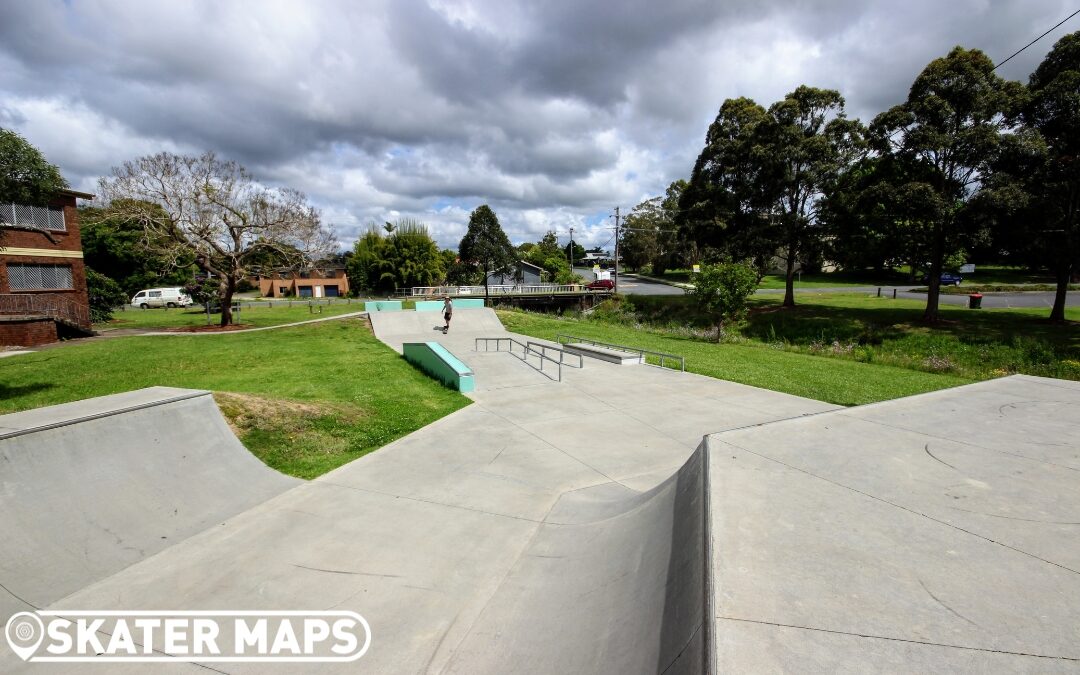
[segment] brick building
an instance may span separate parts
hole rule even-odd
[[[76,199],[93,199],[93,195],[64,189],[46,208],[15,204],[0,204],[0,338],[0,345],[32,346],[56,341],[61,338],[90,335],[91,327],[85,269],[76,203]]]
[[[308,298],[341,297],[348,295],[349,285],[345,267],[341,265],[327,265],[301,272],[284,272],[255,277],[253,281],[257,284],[261,297],[291,297]]]

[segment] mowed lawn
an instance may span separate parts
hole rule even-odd
[[[0,359],[0,412],[10,412],[158,385],[211,390],[246,446],[272,468],[303,478],[312,478],[361,456],[469,404],[465,396],[445,388],[409,365],[404,359],[374,338],[365,320],[343,320],[248,334],[199,336],[127,337],[68,344],[30,354]]]
[[[798,297],[796,309],[781,309],[780,298],[755,297],[749,319],[731,328],[721,344],[709,339],[710,331],[695,313],[690,298],[632,297],[612,306],[601,306],[590,319],[558,317],[510,311],[499,314],[510,330],[550,340],[560,333],[681,355],[687,358],[688,371],[844,405],[854,405],[885,400],[1015,373],[1080,380],[1080,309],[1069,309],[1070,325],[1052,325],[1043,320],[1047,310],[970,310],[960,307],[942,307],[942,325],[932,328],[921,324],[922,302],[881,298],[858,294],[803,294]]]
[[[339,301],[309,306],[306,301],[297,300],[290,305],[287,301],[251,303],[251,308],[245,302],[240,311],[234,314],[234,323],[252,327],[261,327],[279,325],[364,311],[364,301]],[[114,311],[112,321],[94,325],[95,330],[106,331],[113,329],[142,329],[147,330],[207,326],[207,313],[196,306],[184,309],[179,308],[169,309],[162,308],[144,309],[128,307],[125,311]],[[217,326],[220,322],[220,314],[210,314],[210,323]]]

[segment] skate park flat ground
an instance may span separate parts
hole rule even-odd
[[[1075,486],[1080,464],[1080,386],[1049,379],[1016,377],[851,409],[673,370],[586,360],[583,369],[563,365],[562,381],[506,352],[476,350],[476,337],[509,337],[491,310],[457,310],[448,335],[435,332],[439,313],[372,314],[374,333],[396,350],[404,341],[439,341],[475,371],[477,383],[472,405],[316,480],[293,485],[248,508],[48,603],[52,608],[139,609],[353,609],[372,626],[372,649],[355,665],[308,664],[307,669],[416,673],[594,672],[599,673],[707,672],[711,642],[720,671],[1078,671],[1080,497]],[[0,670],[30,670],[7,651],[0,651]],[[264,672],[259,664],[215,664],[221,672]],[[5,585],[13,578],[6,561],[0,568]]]

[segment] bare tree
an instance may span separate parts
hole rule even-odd
[[[232,323],[231,300],[240,279],[269,265],[299,269],[330,253],[335,242],[332,234],[322,227],[318,211],[310,205],[302,192],[286,188],[268,188],[258,183],[237,162],[220,160],[210,151],[198,157],[161,153],[131,161],[113,169],[112,176],[100,180],[100,192],[114,214],[139,221],[144,229],[145,241],[172,261],[194,260],[199,268],[219,278],[223,326]]]

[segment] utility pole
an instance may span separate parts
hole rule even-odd
[[[614,267],[615,277],[613,281],[614,285],[613,292],[618,294],[619,266],[619,248],[620,214],[620,207],[617,205],[614,209],[614,215],[608,217],[614,217],[615,221],[615,242]]]
[[[574,244],[573,235],[574,227],[569,227],[570,237],[569,255],[570,263],[570,272],[572,276],[574,272],[574,261],[573,257],[574,251]]]

